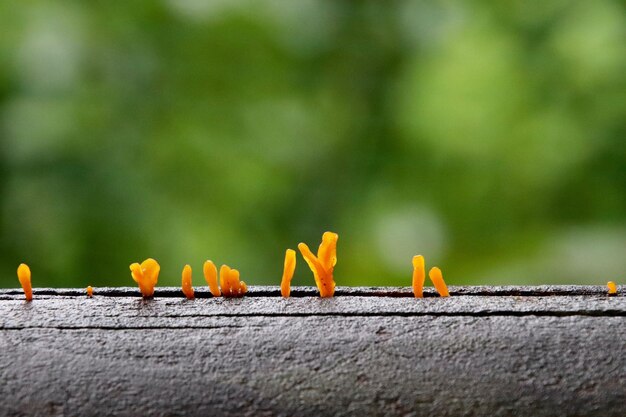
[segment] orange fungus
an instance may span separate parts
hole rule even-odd
[[[291,249],[287,249],[285,254],[284,267],[281,283],[281,295],[287,299],[290,295],[290,286],[292,278],[293,277],[296,265],[296,252]]]
[[[215,265],[212,261],[208,260],[203,264],[203,271],[205,279],[208,285],[209,285],[210,291],[214,297],[218,297],[222,294],[218,285],[217,273],[217,269]]]
[[[433,267],[429,272],[429,276],[435,287],[440,296],[444,297],[448,297],[449,293],[446,285],[443,279],[441,270],[437,267]]]
[[[298,248],[313,273],[316,284],[320,292],[320,297],[330,297],[334,296],[335,286],[333,275],[334,268],[337,262],[336,249],[338,238],[338,234],[331,232],[324,232],[322,239],[322,243],[320,245],[316,257],[310,250],[308,246],[304,243],[299,243]]]
[[[232,269],[226,265],[222,265],[220,269],[220,283],[222,295],[225,297],[242,297],[247,291],[247,286],[244,282],[240,280],[240,274],[238,270]]]
[[[23,263],[19,265],[17,271],[17,275],[20,283],[24,291],[25,297],[27,301],[31,301],[32,299],[31,273],[30,268],[25,264]]]
[[[617,294],[617,286],[614,281],[609,281],[607,284],[608,290],[608,294],[611,295]]]
[[[425,280],[425,266],[424,257],[421,255],[415,255],[412,260],[413,268],[412,285],[414,296],[417,298],[423,298],[423,288]]]
[[[138,285],[143,297],[147,298],[153,296],[155,287],[157,283],[160,270],[160,266],[157,261],[151,258],[149,258],[140,264],[138,263],[134,263],[130,265],[131,275],[133,279]]]
[[[230,268],[226,265],[222,265],[220,268],[219,280],[221,291],[223,296],[226,297],[230,296],[230,292],[229,277]]]
[[[192,269],[190,265],[185,265],[182,271],[182,291],[187,299],[194,299],[194,290],[192,286]]]

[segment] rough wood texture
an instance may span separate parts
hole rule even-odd
[[[340,288],[333,299],[316,299],[313,288],[297,288],[290,299],[280,299],[278,287],[252,287],[249,296],[242,299],[213,299],[205,289],[198,289],[196,301],[184,300],[179,289],[159,289],[153,300],[142,300],[134,288],[96,289],[91,300],[79,289],[35,289],[33,303],[24,302],[20,290],[0,290],[0,415],[118,415],[122,416],[225,415],[410,415],[455,416],[459,415],[522,416],[575,415],[626,416],[626,298],[621,294],[609,298],[604,287],[452,287],[450,299],[428,296],[417,301],[406,288]]]

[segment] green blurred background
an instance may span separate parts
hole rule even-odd
[[[302,241],[316,248],[326,229],[340,234],[335,276],[339,285],[410,285],[412,255],[425,254],[427,266],[440,265],[449,284],[621,283],[626,273],[626,17],[620,0],[464,1],[166,0],[149,2],[91,1],[32,1],[0,3],[0,287],[18,287],[15,271],[21,261],[31,265],[34,286],[133,285],[127,265],[154,256],[163,266],[159,285],[179,285],[182,265],[192,264],[196,285],[204,284],[200,270],[205,258],[237,267],[248,284],[279,284],[285,250]],[[311,274],[299,255],[294,285],[313,284]]]

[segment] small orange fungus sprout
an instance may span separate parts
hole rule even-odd
[[[313,273],[316,284],[320,292],[320,297],[333,297],[335,289],[335,283],[333,277],[333,271],[337,262],[336,249],[338,238],[338,234],[331,232],[324,232],[316,257],[310,250],[308,246],[304,243],[299,243],[298,248]]]
[[[437,267],[433,267],[429,272],[429,277],[433,283],[437,291],[441,297],[448,297],[449,293],[446,285],[443,279],[441,270]]]
[[[291,249],[287,249],[285,254],[284,267],[281,283],[281,294],[284,298],[288,298],[290,295],[290,286],[292,278],[293,277],[296,265],[296,252]]]
[[[242,297],[247,291],[247,286],[244,281],[240,281],[240,274],[238,270],[232,269],[226,265],[222,265],[220,269],[220,283],[222,295],[225,297]]]
[[[92,297],[93,295],[93,288],[90,286],[89,285],[86,289],[86,292],[88,297]]]
[[[151,258],[148,258],[140,264],[138,263],[134,263],[130,265],[131,275],[133,279],[138,285],[143,297],[148,298],[153,296],[155,287],[157,283],[160,270],[160,266],[157,261]]]
[[[423,288],[425,280],[425,263],[423,255],[417,255],[412,258],[413,269],[412,284],[414,296],[417,298],[423,298]]]
[[[214,297],[218,297],[222,294],[218,285],[217,273],[217,269],[215,265],[212,261],[208,260],[203,264],[203,271],[205,279],[208,285],[209,285],[210,291]]]
[[[617,285],[612,281],[607,282],[608,292],[609,295],[613,295],[617,294]]]
[[[187,298],[188,299],[193,299],[195,298],[194,294],[194,290],[192,286],[192,269],[190,265],[185,265],[182,271],[182,291]]]
[[[25,297],[27,301],[31,301],[32,299],[31,273],[30,268],[25,264],[23,263],[18,266],[17,273],[18,278],[21,285],[24,291]]]

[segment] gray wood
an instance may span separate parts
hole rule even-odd
[[[575,415],[626,416],[626,298],[623,293],[609,298],[604,287],[451,287],[452,297],[445,299],[428,292],[426,299],[413,299],[409,288],[339,288],[335,299],[314,298],[314,288],[295,288],[291,299],[281,299],[277,287],[251,287],[249,296],[239,299],[212,298],[205,288],[197,289],[197,300],[186,301],[178,288],[160,288],[152,300],[141,300],[135,288],[96,288],[94,298],[87,298],[82,289],[35,289],[33,302],[25,302],[20,290],[0,290],[0,415],[118,415],[122,416],[171,415],[415,415],[454,416],[458,415],[521,416]]]

